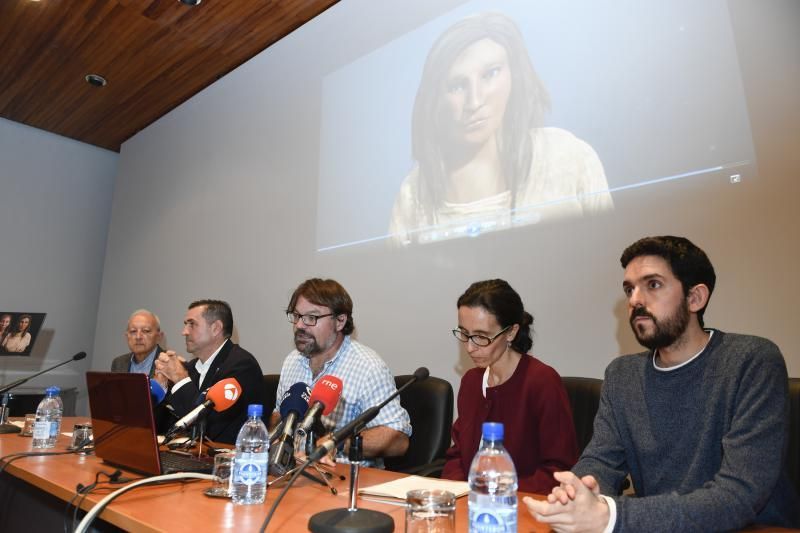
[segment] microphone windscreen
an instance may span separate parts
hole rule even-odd
[[[299,382],[291,386],[284,394],[279,408],[281,417],[283,420],[292,412],[296,412],[299,417],[304,417],[309,407],[310,392],[307,383]]]
[[[233,406],[241,395],[241,387],[238,381],[234,378],[225,378],[214,384],[208,391],[206,395],[206,399],[211,400],[214,404],[213,409],[218,412],[224,411]]]
[[[425,367],[420,367],[413,374],[417,381],[421,381],[426,379],[430,376],[429,370]]]
[[[72,360],[75,361],[81,360],[85,358],[87,354],[85,353],[87,352],[79,352],[73,356]]]
[[[337,404],[342,393],[343,387],[342,381],[338,377],[331,375],[324,375],[315,385],[311,392],[311,396],[308,403],[311,404],[318,401],[324,405],[323,415],[327,415],[331,413]]]
[[[166,390],[161,386],[159,382],[153,379],[149,379],[149,386],[154,406],[160,404],[163,400],[166,395]]]

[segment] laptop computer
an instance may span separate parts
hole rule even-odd
[[[144,474],[157,475],[175,472],[211,472],[213,468],[213,459],[205,460],[159,450],[148,377],[139,373],[117,373],[88,371],[86,375],[96,456],[109,464]]]

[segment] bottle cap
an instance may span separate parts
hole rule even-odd
[[[504,436],[504,427],[502,423],[492,422],[484,422],[482,426],[482,436],[484,440],[491,441],[502,441]]]
[[[260,404],[250,404],[247,411],[248,413],[248,417],[256,417],[260,418],[263,413],[263,406]]]
[[[60,387],[56,386],[50,386],[45,391],[47,395],[56,395],[60,393]]]

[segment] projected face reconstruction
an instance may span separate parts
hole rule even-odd
[[[416,166],[403,182],[395,201],[389,231],[398,243],[427,242],[474,235],[489,231],[538,222],[544,218],[576,216],[613,207],[602,165],[594,149],[564,129],[541,127],[542,116],[550,104],[547,92],[534,70],[518,28],[508,17],[493,12],[464,18],[444,32],[430,50],[416,97],[412,121],[412,147]]]
[[[686,187],[719,187],[757,177],[752,137],[727,0],[672,0],[656,4],[598,0],[580,2],[580,7],[544,0],[466,0],[451,9],[426,0],[406,0],[407,21],[382,16],[380,8],[351,27],[347,46],[320,64],[319,147],[316,216],[316,246],[319,253],[352,246],[382,246],[393,251],[453,239],[456,247],[472,246],[464,237],[480,236],[486,242],[509,238],[498,234],[507,228],[523,239],[571,228],[580,234],[643,205],[662,210],[661,192]]]
[[[450,159],[458,159],[460,153],[473,151],[493,141],[489,146],[496,145],[496,137],[502,125],[511,90],[511,80],[508,63],[508,54],[501,45],[490,39],[483,39],[466,48],[458,57],[448,72],[444,90],[441,120],[449,138]]]

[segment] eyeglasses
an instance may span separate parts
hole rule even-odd
[[[454,337],[458,340],[464,343],[471,341],[475,345],[481,347],[489,346],[496,338],[512,327],[511,325],[504,328],[492,337],[488,337],[480,334],[469,335],[462,330],[458,328],[452,330]]]
[[[309,326],[315,326],[318,320],[325,317],[334,316],[334,313],[330,313],[321,315],[317,315],[309,314],[302,315],[295,312],[287,312],[287,318],[289,323],[294,324],[300,319],[304,325]]]

